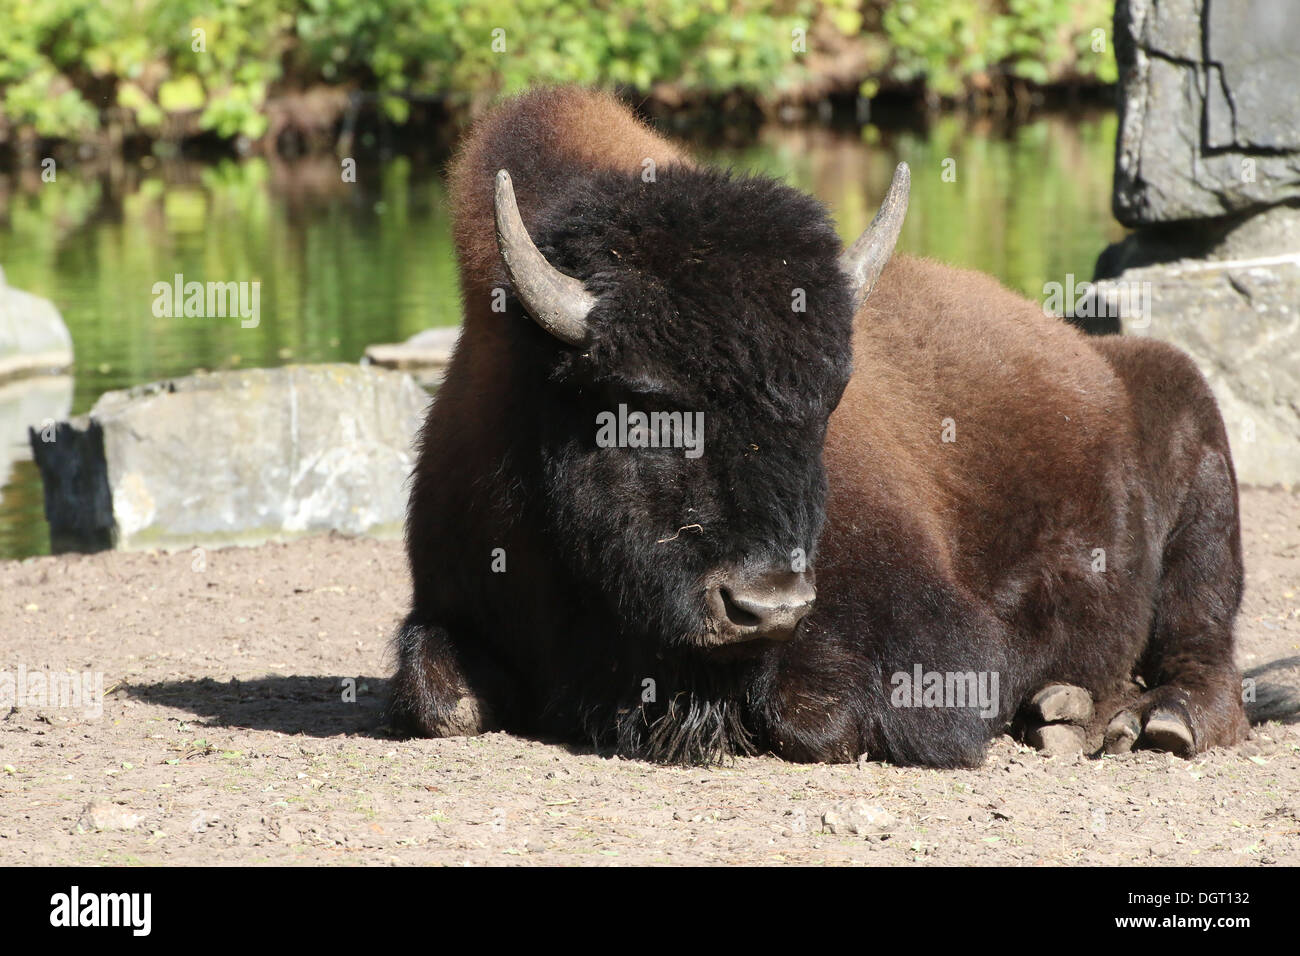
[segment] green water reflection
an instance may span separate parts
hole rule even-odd
[[[356,183],[344,183],[337,162],[328,159],[283,166],[258,160],[102,172],[59,171],[56,183],[42,183],[38,174],[0,176],[0,259],[10,284],[52,299],[65,317],[77,352],[73,413],[84,412],[103,391],[197,370],[358,359],[370,343],[401,340],[428,326],[456,324],[458,300],[445,191],[437,164],[400,159],[358,165]],[[845,238],[855,236],[869,221],[899,159],[912,165],[912,198],[900,249],[993,273],[1009,286],[1039,297],[1044,281],[1090,276],[1097,252],[1122,233],[1108,212],[1115,116],[1105,114],[1083,119],[1048,118],[999,134],[950,118],[935,123],[926,133],[864,134],[817,129],[768,128],[746,147],[701,147],[711,160],[778,176],[819,196],[833,209]],[[248,330],[235,318],[158,318],[153,315],[153,285],[180,273],[189,281],[261,281],[261,322]],[[0,449],[0,559],[48,552],[38,476],[29,461],[8,462],[13,449]]]

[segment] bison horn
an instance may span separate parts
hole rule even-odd
[[[509,173],[502,168],[496,176],[494,205],[497,243],[510,280],[520,301],[534,320],[549,333],[567,344],[581,346],[587,343],[589,335],[588,315],[596,300],[585,288],[582,282],[555,269],[534,244],[521,218]]]
[[[893,252],[901,231],[908,204],[910,184],[910,170],[906,163],[898,163],[890,187],[871,223],[853,245],[840,256],[840,268],[849,276],[853,293],[853,307],[855,312],[864,303]]]

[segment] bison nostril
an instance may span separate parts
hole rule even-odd
[[[763,620],[762,616],[736,599],[730,590],[725,587],[720,587],[720,594],[727,619],[734,625],[744,628],[754,628],[760,626]]]

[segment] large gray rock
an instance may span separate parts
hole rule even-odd
[[[333,530],[354,535],[390,536],[400,532],[406,504],[408,476],[414,461],[412,444],[430,397],[407,375],[354,365],[318,365],[203,374],[103,395],[85,420],[61,425],[53,442],[32,441],[46,490],[46,508],[54,550],[136,549],[255,544]]]
[[[1115,50],[1120,73],[1120,130],[1116,157],[1114,211],[1120,221],[1131,226],[1218,217],[1300,198],[1300,19],[1293,0],[1118,0],[1115,13]]]
[[[1097,283],[1099,297],[1120,283],[1150,292],[1150,314],[1123,322],[1124,334],[1154,337],[1176,344],[1190,354],[1214,390],[1224,417],[1240,482],[1300,487],[1300,255],[1285,255],[1250,260],[1186,262],[1127,270],[1114,282]]]
[[[71,365],[73,360],[71,336],[56,308],[47,300],[8,286],[3,271],[0,267],[0,380],[30,374],[62,370]]]

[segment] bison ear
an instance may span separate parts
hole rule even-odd
[[[589,342],[590,333],[587,317],[596,300],[585,288],[582,282],[555,269],[533,243],[521,218],[509,173],[502,168],[496,175],[494,207],[497,243],[509,278],[519,299],[531,317],[550,334],[569,345],[583,347]]]
[[[865,301],[893,252],[900,234],[908,204],[910,185],[910,170],[906,163],[898,163],[890,187],[875,216],[869,226],[850,248],[844,251],[839,260],[841,270],[850,278],[853,307],[855,313]]]

